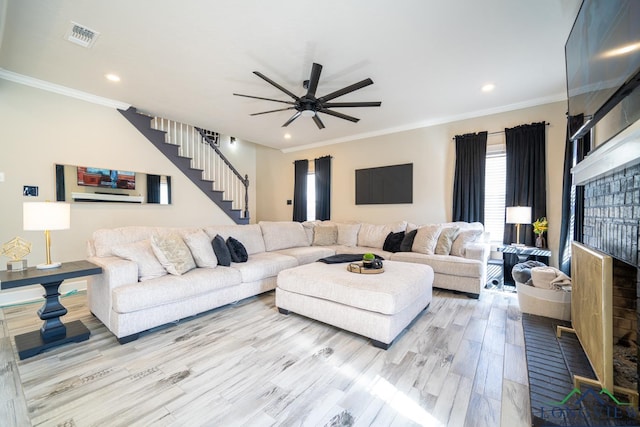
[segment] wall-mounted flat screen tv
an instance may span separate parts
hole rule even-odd
[[[640,82],[640,0],[584,0],[565,45],[565,49],[568,107],[568,113],[572,118],[584,114],[584,126],[572,135],[572,139],[581,137],[637,87]]]
[[[87,186],[94,187],[131,190],[135,189],[135,172],[91,167],[77,166],[77,184],[81,186]]]
[[[413,163],[355,170],[356,192],[356,205],[371,204],[401,204],[412,203]]]

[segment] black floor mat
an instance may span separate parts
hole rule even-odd
[[[627,404],[627,397],[616,395],[612,397],[602,393],[600,389],[581,385],[579,393],[574,390],[573,375],[596,379],[593,371],[577,337],[569,332],[563,332],[560,338],[555,337],[557,325],[570,326],[569,322],[527,314],[523,314],[522,320],[530,387],[530,396],[532,415],[532,425],[541,426],[638,426],[640,423],[637,418],[638,409]]]

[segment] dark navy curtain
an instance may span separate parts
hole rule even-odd
[[[545,144],[546,126],[545,122],[519,126],[505,130],[506,158],[506,183],[505,206],[524,206],[531,207],[532,221],[546,216],[546,148]],[[523,243],[528,246],[534,246],[535,238],[532,225],[522,225],[521,236],[524,235]],[[505,224],[504,243],[508,244],[517,241],[516,224]]]
[[[485,178],[486,160],[487,132],[483,131],[476,134],[470,134],[455,136],[456,150],[456,160],[454,180],[452,221],[479,222],[484,223],[485,197]]]
[[[315,159],[314,163],[315,171],[315,179],[316,213],[315,220],[330,220],[331,204],[331,156],[325,156],[320,158]]]
[[[298,160],[294,162],[294,187],[293,210],[293,221],[303,222],[307,220],[307,187],[308,165],[308,160],[304,159],[305,160]]]
[[[573,240],[583,242],[584,202],[584,186],[574,186],[570,169],[583,159],[590,150],[591,132],[574,141],[568,139],[584,124],[583,115],[568,117],[567,126],[567,133],[565,146],[563,184],[561,226],[558,257],[558,264],[561,271],[568,275],[571,275],[571,241]],[[573,223],[573,233],[570,231]]]

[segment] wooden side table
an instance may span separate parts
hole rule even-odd
[[[60,268],[38,270],[35,266],[21,271],[0,271],[0,290],[8,289],[36,284],[41,284],[45,291],[44,304],[38,311],[38,315],[43,321],[42,327],[38,330],[15,336],[16,346],[20,360],[34,356],[47,349],[71,342],[80,342],[88,339],[91,331],[79,320],[64,325],[60,318],[67,313],[67,309],[60,302],[59,286],[64,280],[74,278],[98,274],[102,273],[102,268],[87,261],[64,262]]]
[[[511,273],[512,269],[516,264],[530,260],[538,261],[548,265],[551,252],[549,249],[523,246],[506,245],[498,248],[498,250],[504,254],[503,271],[503,284],[513,286],[515,286],[515,282]]]

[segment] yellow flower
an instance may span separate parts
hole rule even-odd
[[[548,230],[548,222],[546,217],[543,217],[538,219],[532,224],[534,233],[539,236]]]

